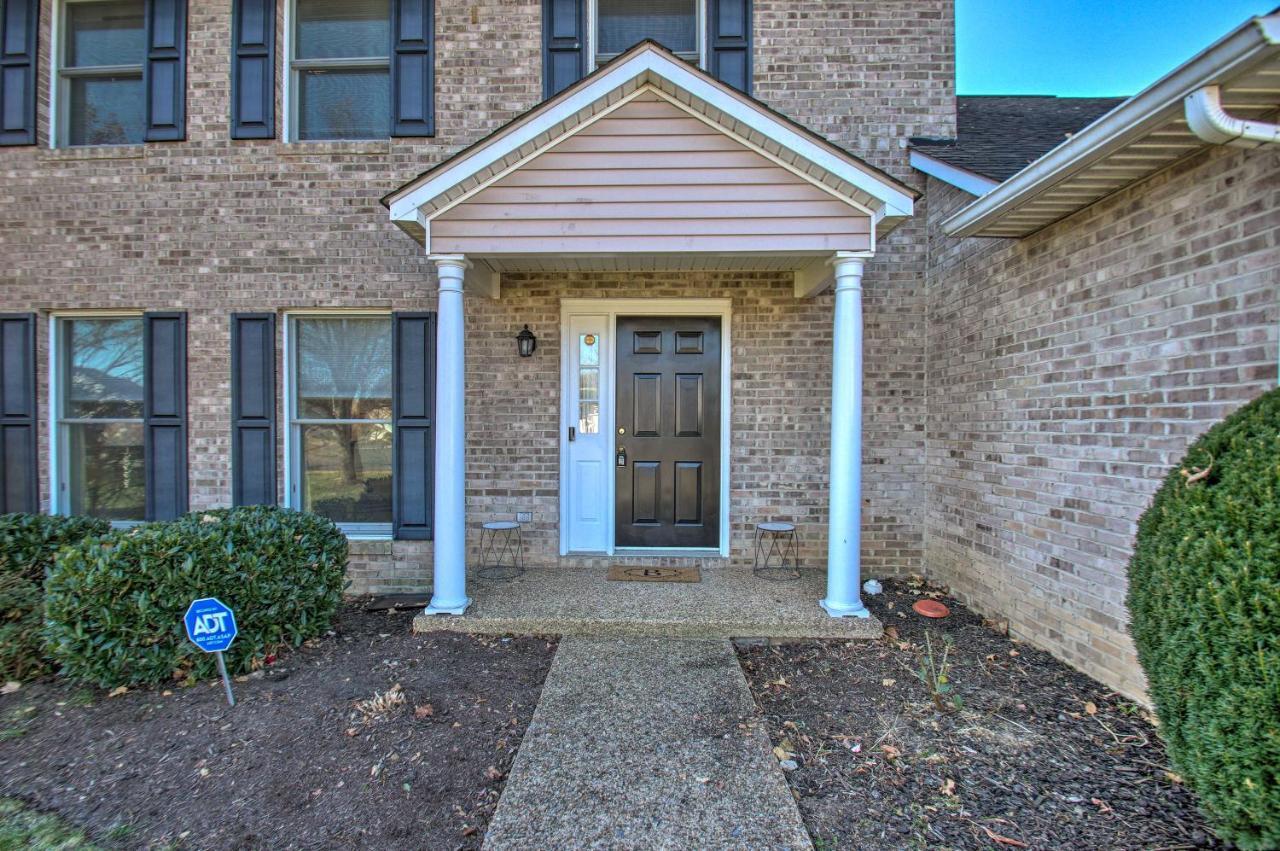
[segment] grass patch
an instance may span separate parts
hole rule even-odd
[[[83,832],[72,827],[56,816],[35,812],[19,801],[11,798],[0,798],[0,851],[19,851],[26,848],[35,851],[62,851],[66,849],[76,849],[80,851],[92,851],[96,847],[90,843]]]
[[[15,739],[25,734],[27,726],[34,717],[37,710],[35,705],[25,705],[11,709],[0,723],[0,741]]]

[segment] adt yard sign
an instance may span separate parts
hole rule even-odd
[[[193,602],[188,609],[184,619],[188,636],[192,642],[206,652],[220,652],[229,648],[237,634],[237,628],[232,610],[216,598],[203,598]]]
[[[233,611],[216,598],[202,598],[192,602],[183,618],[189,639],[203,651],[215,653],[218,669],[223,679],[229,705],[235,706],[235,702],[222,653],[229,648],[238,633]]]

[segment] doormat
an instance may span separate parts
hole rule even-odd
[[[377,611],[400,610],[426,607],[430,600],[430,594],[393,594],[375,598],[367,604],[366,611],[373,612]]]
[[[650,567],[615,565],[610,567],[607,578],[611,581],[666,582],[698,583],[701,579],[699,568]]]

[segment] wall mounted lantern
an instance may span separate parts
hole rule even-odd
[[[537,341],[535,335],[529,330],[529,326],[525,324],[523,330],[518,333],[516,338],[517,342],[518,353],[521,358],[527,358],[531,356],[536,349]]]

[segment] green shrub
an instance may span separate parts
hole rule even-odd
[[[1180,467],[1171,472],[1141,520],[1129,573],[1132,632],[1173,764],[1196,793],[1221,836],[1245,848],[1280,848],[1280,389],[1251,402],[1206,433],[1189,450]]]
[[[325,632],[340,602],[347,555],[347,539],[331,521],[306,513],[271,507],[247,507],[189,514],[173,522],[147,524],[89,540],[61,551],[47,586],[47,619],[45,635],[49,652],[69,677],[104,687],[162,683],[173,679],[209,677],[216,671],[214,656],[200,651],[186,639],[182,618],[193,599],[216,596],[235,611],[239,635],[225,655],[228,669],[235,674],[250,672],[265,655]]]
[[[43,620],[43,590],[47,571],[52,568],[54,556],[61,547],[95,535],[105,534],[110,528],[108,522],[92,518],[23,514],[0,515],[0,679],[21,681],[47,672],[50,667],[43,651],[41,632]]]

